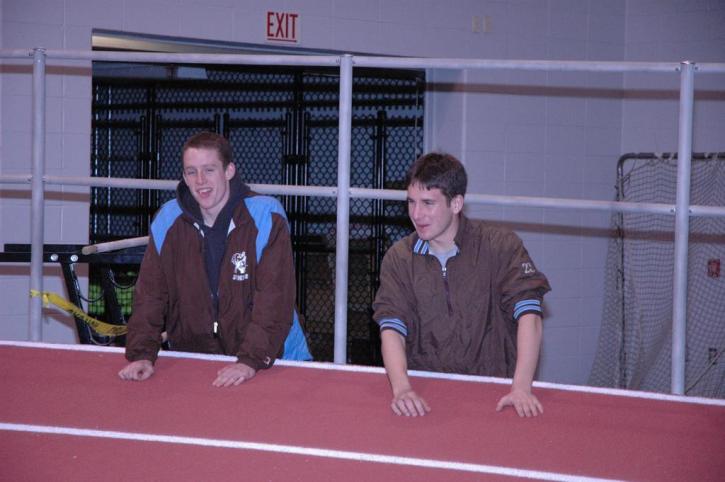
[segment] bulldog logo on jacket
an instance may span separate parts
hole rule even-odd
[[[234,266],[234,272],[232,278],[235,281],[243,281],[248,279],[250,275],[246,272],[247,270],[247,261],[246,252],[242,252],[240,253],[236,253],[232,255],[231,262]]]

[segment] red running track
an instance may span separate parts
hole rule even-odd
[[[428,416],[413,418],[396,417],[389,409],[390,392],[384,373],[378,369],[353,370],[328,364],[279,364],[236,388],[216,388],[211,385],[217,370],[231,359],[222,357],[161,356],[154,376],[146,382],[123,382],[115,375],[125,362],[119,349],[0,342],[0,479],[17,481],[56,480],[80,481],[103,480],[247,480],[300,481],[343,480],[447,481],[537,479],[560,480],[604,479],[667,481],[723,481],[725,472],[725,401],[665,396],[653,400],[650,394],[575,390],[571,387],[540,383],[534,391],[546,408],[543,416],[521,420],[512,409],[495,413],[496,402],[509,388],[500,380],[465,377],[458,379],[415,377],[415,387],[434,408]]]

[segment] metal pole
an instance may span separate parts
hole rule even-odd
[[[623,72],[674,72],[678,70],[677,62],[640,62],[551,60],[516,60],[494,59],[449,58],[395,57],[356,56],[355,61],[356,66],[384,68],[429,69],[449,69],[453,70],[472,69],[484,69],[491,70],[504,69],[538,71]],[[711,64],[715,70],[722,64]]]
[[[42,276],[44,243],[44,186],[43,181],[45,158],[44,150],[45,141],[45,51],[41,47],[33,50],[33,60],[32,133],[32,175],[31,186],[32,190],[31,213],[31,265],[30,290],[43,291],[43,280]],[[42,341],[42,299],[38,297],[30,297],[29,341]]]
[[[491,70],[504,69],[538,71],[628,72],[675,72],[679,67],[677,62],[590,61],[552,60],[525,60],[403,57],[385,57],[360,55],[355,57],[355,66],[362,67],[425,69],[482,69]],[[339,64],[339,57],[331,55],[275,55],[244,53],[229,53],[225,54],[134,52],[75,50],[70,49],[46,49],[46,58],[125,62],[225,64],[266,65],[288,65],[331,66]],[[698,64],[698,74],[725,73],[725,62],[713,63],[703,62]],[[26,49],[0,49],[0,58],[27,58],[30,51]]]
[[[675,225],[675,254],[673,298],[672,353],[672,366],[671,393],[680,395],[684,394],[685,378],[687,287],[687,277],[689,222],[689,215],[693,109],[695,64],[690,62],[682,62],[681,67],[678,155]]]
[[[334,363],[345,364],[347,360],[347,320],[349,241],[350,167],[352,104],[352,67],[353,63],[351,55],[343,55],[340,60],[340,81],[338,155],[338,182],[337,207],[335,308],[334,349]]]
[[[493,195],[466,193],[466,203],[470,205],[516,206],[632,213],[649,213],[675,216],[676,204],[607,201],[544,197]],[[81,177],[47,175],[43,177],[45,185],[67,185],[166,190],[175,190],[178,184],[177,180],[157,180],[126,178]],[[301,196],[336,197],[339,189],[335,186],[316,186],[268,184],[258,184],[250,183],[249,187],[256,192],[263,194]],[[379,189],[349,187],[349,198],[374,199],[400,201],[406,201],[406,191],[401,190]],[[689,205],[689,217],[725,217],[725,206]],[[0,175],[0,184],[32,184],[32,174],[18,174],[16,175]]]

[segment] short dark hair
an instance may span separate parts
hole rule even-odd
[[[233,161],[233,153],[231,145],[224,136],[212,132],[204,131],[198,133],[187,139],[182,149],[182,157],[188,149],[192,148],[201,149],[208,149],[216,151],[225,169]]]
[[[414,184],[419,184],[429,190],[435,188],[439,188],[449,203],[457,195],[465,196],[467,185],[467,175],[464,167],[460,161],[450,154],[433,152],[425,154],[419,157],[413,164],[408,171],[406,178],[406,188]]]

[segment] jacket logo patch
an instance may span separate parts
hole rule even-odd
[[[232,278],[235,281],[243,281],[248,279],[249,275],[247,272],[247,261],[246,252],[232,254],[231,262],[234,266],[234,270]]]
[[[533,267],[532,263],[526,262],[525,262],[521,264],[524,274],[532,274],[536,272],[535,268]]]

